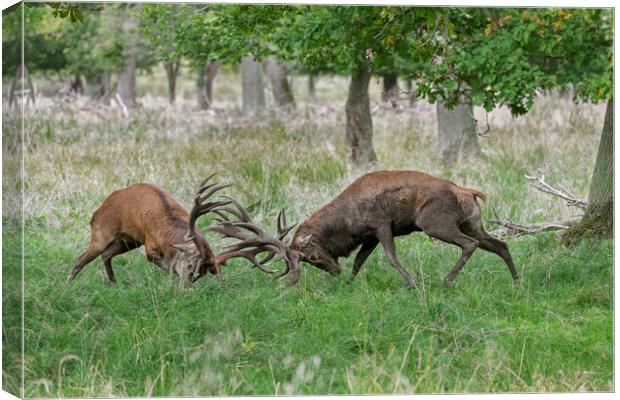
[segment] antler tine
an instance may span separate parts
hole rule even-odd
[[[216,219],[219,223],[231,222],[227,215],[222,211],[224,210],[219,208],[215,208],[211,210],[219,217],[221,217]]]
[[[239,227],[243,228],[252,232],[258,236],[261,237],[266,236],[263,230],[258,227],[252,223],[244,222],[234,222],[233,225]]]
[[[266,268],[260,263],[256,259],[256,255],[262,251],[254,248],[253,250],[239,251],[231,251],[218,255],[218,261],[221,263],[225,263],[228,259],[236,257],[241,257],[245,258],[251,262],[253,266],[266,273],[275,273],[279,271]]]
[[[262,260],[259,262],[262,264],[264,264],[268,262],[273,259],[276,254],[275,252],[269,252],[266,257]],[[276,260],[273,261],[277,261],[277,258]]]
[[[195,203],[202,203],[210,197],[215,193],[227,187],[233,186],[230,184],[221,184],[211,183],[213,184],[205,185],[201,186],[194,196]],[[207,189],[211,189],[205,193],[204,193]],[[221,197],[226,197],[225,195]]]
[[[299,262],[290,251],[287,244],[282,241],[295,225],[286,227],[286,216],[283,209],[277,217],[278,234],[274,236],[267,233],[253,222],[246,210],[236,199],[228,196],[220,196],[229,202],[228,206],[217,207],[214,211],[219,216],[218,225],[209,228],[209,230],[219,233],[225,237],[239,240],[226,247],[225,251],[217,257],[222,263],[231,258],[240,257],[245,258],[262,271],[272,273],[278,271],[271,271],[263,265],[271,260],[283,259],[287,262],[287,273],[292,267],[288,264]],[[257,255],[264,252],[268,254],[260,262],[256,259]],[[295,265],[295,272],[299,268]]]
[[[238,242],[227,246],[228,251],[235,251],[240,250],[246,248],[255,248],[258,252],[267,251],[271,251],[275,248],[279,248],[277,243],[266,242],[261,239],[257,238],[248,238],[246,239],[242,239]]]
[[[233,238],[241,240],[246,240],[250,238],[250,236],[244,234],[242,230],[235,227],[229,224],[222,224],[207,228],[208,231],[219,233],[224,236]]]
[[[284,239],[286,236],[297,224],[290,225],[292,226],[287,227],[283,230],[278,233],[278,237],[276,237],[280,240],[284,240]]]
[[[216,209],[217,211],[213,210],[220,216],[226,219],[226,221],[230,221],[230,219],[226,216],[225,212],[231,214],[237,218],[238,220],[243,221],[243,215],[237,210],[233,208],[229,207],[220,207]]]
[[[234,205],[241,215],[241,219],[240,217],[239,219],[245,222],[251,222],[251,219],[246,211],[237,200],[229,196],[221,196],[224,198],[231,201],[232,204]]]
[[[284,209],[282,209],[278,215],[277,220],[277,226],[278,232],[282,231],[283,227],[286,226],[286,218]]]
[[[287,227],[285,212],[283,208],[278,215],[277,220],[277,227],[278,231],[277,238],[279,240],[284,240],[285,236],[298,224],[294,224],[292,225]]]
[[[211,211],[216,207],[222,207],[226,205],[231,204],[227,201],[221,201],[217,202],[213,202],[201,203],[196,202],[190,213],[189,224],[189,231],[187,236],[189,240],[195,236],[195,224],[197,220],[200,216],[204,215]]]
[[[205,190],[202,188],[204,188],[209,180],[214,177],[217,173],[213,173],[207,177],[200,183],[199,188],[197,192],[197,194],[203,190]]]
[[[231,203],[228,199],[210,202],[205,201],[210,198],[215,193],[227,187],[231,186],[231,184],[226,184],[208,183],[215,176],[215,172],[203,180],[200,184],[194,196],[194,205],[190,212],[188,230],[186,237],[187,240],[195,240],[196,235],[195,228],[195,223],[199,217],[206,214],[214,209],[224,207]],[[197,243],[199,247],[201,246]]]

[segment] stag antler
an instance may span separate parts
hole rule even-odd
[[[231,258],[240,257],[245,258],[262,271],[268,273],[278,272],[267,268],[263,265],[269,261],[277,254],[278,258],[286,261],[286,270],[277,276],[277,278],[284,276],[291,270],[296,271],[291,278],[291,284],[296,283],[299,278],[298,258],[284,241],[285,237],[296,225],[286,226],[286,217],[284,211],[280,212],[277,220],[278,232],[275,238],[268,234],[253,222],[246,211],[237,200],[227,196],[221,196],[235,207],[219,206],[212,210],[220,217],[217,224],[207,229],[221,234],[225,237],[237,239],[239,241],[229,246],[227,251],[217,256],[219,262],[223,263]],[[256,259],[257,255],[264,252],[270,253],[260,262]],[[234,216],[236,220],[231,220],[228,215]]]
[[[208,183],[215,176],[215,172],[201,182],[194,196],[194,205],[190,213],[188,231],[185,237],[187,241],[193,241],[196,247],[205,258],[213,258],[213,253],[208,244],[201,236],[196,234],[196,230],[195,223],[199,217],[215,210],[220,207],[224,207],[231,203],[227,200],[221,201],[206,201],[217,192],[227,187],[231,186],[231,184],[226,184]]]

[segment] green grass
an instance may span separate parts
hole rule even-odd
[[[237,110],[224,110],[219,117],[191,110],[191,97],[173,108],[154,101],[127,121],[114,109],[102,109],[95,113],[65,104],[43,104],[27,114],[26,163],[24,394],[29,397],[414,393],[460,392],[613,391],[612,354],[612,241],[585,241],[573,248],[563,247],[552,233],[506,239],[523,282],[513,285],[506,265],[495,255],[477,250],[450,288],[441,285],[459,255],[458,249],[417,234],[396,239],[400,261],[420,280],[420,289],[411,291],[378,248],[369,259],[353,284],[346,284],[353,259],[342,260],[344,275],[335,278],[305,264],[297,286],[279,290],[277,281],[239,260],[224,269],[225,286],[208,275],[189,290],[145,260],[141,250],[113,259],[118,283],[107,284],[101,261],[92,262],[71,285],[65,279],[76,257],[87,246],[89,216],[112,190],[140,180],[160,184],[186,205],[197,182],[215,170],[220,181],[236,184],[227,192],[240,198],[260,223],[273,230],[278,210],[285,208],[291,221],[301,221],[367,170],[347,164],[343,140],[342,95],[334,95],[344,80],[322,78],[318,83],[319,97],[331,99],[330,103],[308,106],[286,116],[274,112],[255,119],[240,117]],[[486,192],[488,200],[483,206],[483,220],[491,219],[490,205],[519,223],[566,219],[576,212],[529,187],[523,176],[544,169],[549,182],[568,186],[580,197],[586,197],[604,110],[599,106],[566,104],[555,98],[542,98],[529,116],[513,120],[502,109],[489,115],[494,140],[481,139],[481,161],[449,170],[441,168],[434,151],[435,114],[427,103],[401,113],[381,109],[374,114],[376,151],[381,161],[372,169],[419,169]],[[3,280],[3,389],[18,393],[21,382],[20,332],[19,203],[8,195],[17,189],[17,160],[11,150],[17,147],[18,120],[5,117],[4,141]],[[235,99],[228,83],[220,85],[221,98]],[[215,247],[222,248],[215,236],[209,236]]]

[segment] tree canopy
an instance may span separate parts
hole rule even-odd
[[[434,101],[439,95],[454,103],[459,95],[465,95],[475,105],[483,106],[488,110],[503,104],[508,106],[514,114],[523,114],[531,108],[538,90],[561,89],[573,85],[575,98],[594,102],[610,99],[612,95],[613,51],[613,17],[610,9],[513,9],[451,8],[446,11],[446,26],[443,34],[447,36],[449,45],[439,51],[444,61],[440,64],[417,64],[412,72],[422,79],[418,94]]]

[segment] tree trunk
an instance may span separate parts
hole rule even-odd
[[[310,102],[316,102],[316,94],[315,79],[315,75],[313,74],[309,74],[308,77],[308,98]]]
[[[406,88],[407,96],[409,100],[408,103],[409,107],[415,107],[416,103],[416,96],[415,94],[416,88],[412,79],[408,79],[406,82]]]
[[[180,60],[176,60],[174,61],[168,61],[164,63],[164,65],[166,72],[168,84],[168,96],[170,104],[174,104],[176,97],[176,85],[180,64]]]
[[[35,94],[35,90],[33,82],[28,72],[26,65],[24,65],[24,77],[25,77],[28,90],[28,95],[34,106],[35,103],[35,99],[36,101]]]
[[[35,92],[34,85],[28,73],[26,65],[20,64],[17,69],[13,80],[12,81],[9,94],[9,108],[14,102],[17,106],[17,92],[19,92],[19,98],[23,100],[24,96],[28,95],[29,99],[34,106],[36,100],[35,96]]]
[[[205,87],[206,99],[209,107],[211,107],[213,102],[213,82],[219,68],[222,63],[220,60],[216,60],[207,65],[205,73]]]
[[[139,25],[138,19],[130,14],[130,12],[138,12],[142,5],[138,4],[132,9],[128,8],[127,12],[122,23],[122,29],[124,37],[123,56],[123,69],[118,77],[117,92],[121,97],[128,108],[134,108],[137,106],[136,85],[136,54],[138,50],[138,34],[137,30]]]
[[[244,113],[254,113],[265,108],[265,100],[264,87],[261,72],[261,63],[255,61],[253,56],[247,56],[242,59],[241,67],[242,83],[242,103]]]
[[[288,82],[286,69],[274,56],[268,56],[264,62],[264,68],[270,80],[275,101],[278,106],[283,107],[295,107],[295,101]]]
[[[16,92],[18,84],[21,80],[22,76],[22,67],[21,63],[18,67],[14,77],[11,83],[10,89],[9,92],[9,106],[10,108],[14,102],[17,106],[16,97]]]
[[[446,166],[453,166],[463,159],[479,158],[479,148],[476,130],[476,126],[473,115],[473,106],[470,104],[457,104],[454,108],[450,109],[446,108],[442,100],[437,100],[437,107],[438,135],[438,148],[442,163]]]
[[[397,104],[398,96],[399,96],[397,82],[397,74],[391,72],[383,74],[383,81],[382,100],[391,103],[392,107],[396,108]]]
[[[220,60],[216,60],[203,67],[199,73],[198,86],[198,106],[200,110],[205,110],[209,109],[212,105],[212,101],[213,81],[222,62]]]
[[[210,107],[206,97],[206,78],[205,80],[207,66],[205,65],[200,67],[198,71],[197,86],[197,102],[199,110],[206,110]]]
[[[92,94],[92,99],[100,101],[103,103],[108,104],[111,96],[114,89],[111,85],[110,78],[109,74],[105,73],[100,76],[98,80],[98,84],[96,88]]]
[[[566,231],[562,237],[562,241],[569,244],[577,242],[582,236],[591,236],[605,238],[612,238],[613,234],[613,174],[614,170],[613,151],[613,98],[607,104],[603,129],[592,176],[587,208],[584,216],[578,224]]]
[[[347,100],[345,108],[346,116],[346,142],[349,148],[350,159],[356,163],[366,163],[376,161],[376,157],[373,146],[373,129],[368,92],[368,88],[372,73],[363,68],[351,77]]]
[[[79,73],[75,73],[72,81],[70,87],[71,91],[76,94],[83,94],[84,90],[84,86],[81,77]]]

